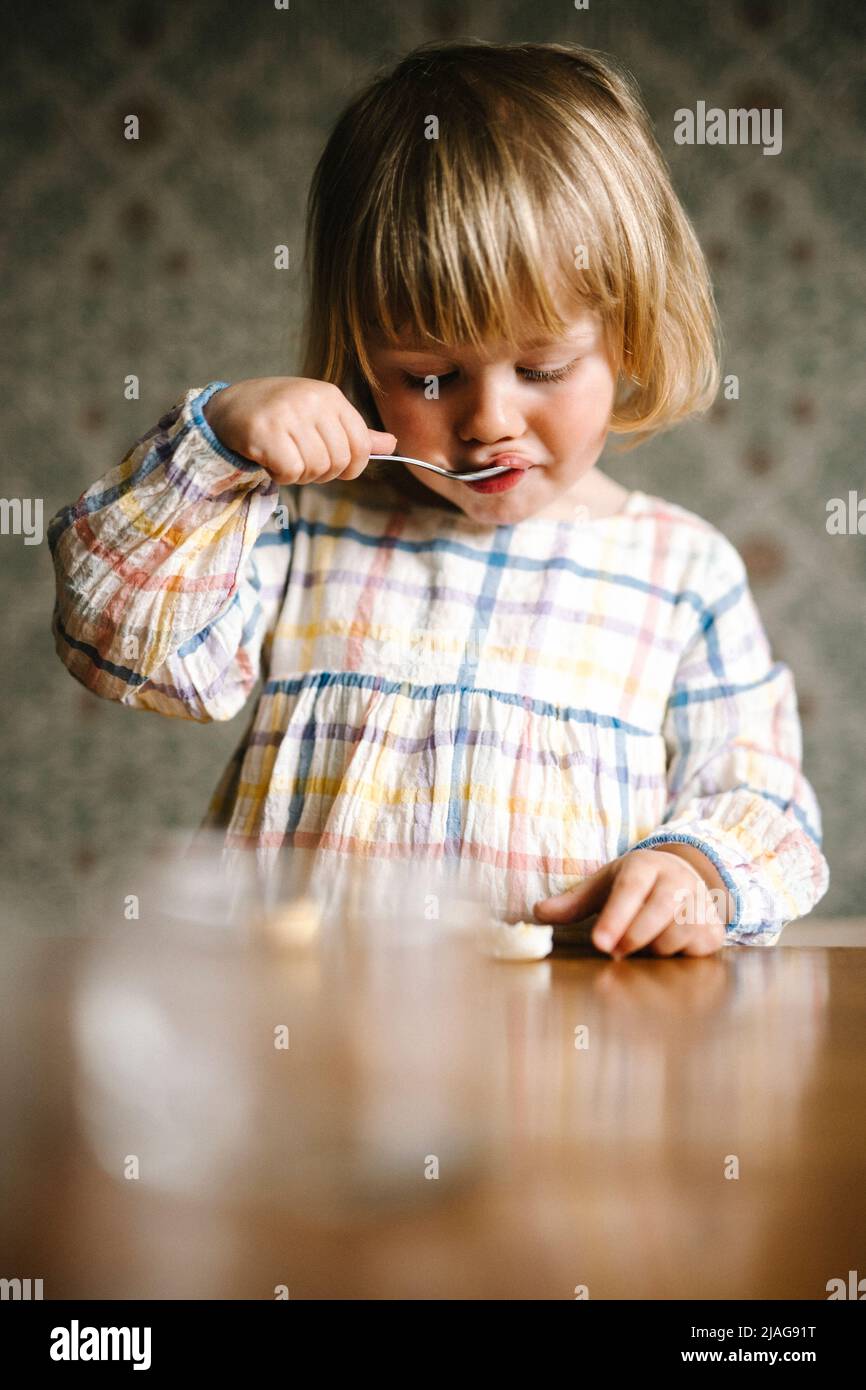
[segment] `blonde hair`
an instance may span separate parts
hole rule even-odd
[[[417,339],[481,346],[486,340],[518,342],[563,334],[576,305],[599,313],[617,382],[609,430],[633,437],[616,451],[621,453],[711,404],[718,390],[720,333],[708,269],[695,232],[672,187],[670,173],[632,76],[610,56],[572,44],[471,41],[423,44],[369,83],[341,112],[315,169],[307,207],[305,263],[308,278],[301,374],[337,383],[373,428],[383,428],[369,386],[381,389],[367,351],[375,341],[392,345],[407,326]]]

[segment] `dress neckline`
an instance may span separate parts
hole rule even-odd
[[[475,521],[461,512],[448,515],[455,526],[480,532],[490,532],[500,529],[512,529],[518,532],[522,532],[531,527],[551,527],[572,526],[576,528],[595,527],[622,520],[642,510],[647,495],[639,489],[632,489],[627,494],[619,510],[601,517],[589,517],[578,515],[574,520],[563,516],[557,517],[531,516],[514,523],[495,523],[485,525]],[[440,509],[420,506],[419,510],[438,511]],[[575,506],[575,512],[580,513],[580,506]]]

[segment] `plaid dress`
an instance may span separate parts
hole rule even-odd
[[[828,888],[819,805],[801,770],[801,731],[791,670],[773,659],[738,551],[714,526],[679,505],[633,490],[616,516],[578,521],[532,518],[510,525],[481,525],[457,511],[409,502],[398,487],[366,472],[353,482],[279,486],[262,467],[226,449],[203,417],[203,405],[224,381],[188,391],[116,466],[50,519],[48,537],[57,580],[52,627],[57,653],[74,677],[96,694],[134,708],[197,721],[232,719],[262,681],[246,730],[217,787],[203,824],[218,829],[226,851],[253,850],[266,871],[286,845],[335,858],[472,860],[495,915],[531,921],[534,901],[567,889],[630,849],[679,840],[698,846],[715,864],[737,905],[728,940],[771,946],[786,923],[809,912]]]

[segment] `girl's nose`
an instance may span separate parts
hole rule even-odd
[[[474,440],[489,444],[503,438],[516,439],[522,436],[525,427],[516,400],[517,390],[515,382],[489,380],[485,382],[479,381],[466,387],[467,397],[461,416],[459,433],[465,441]]]

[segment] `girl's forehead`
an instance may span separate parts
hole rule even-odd
[[[596,313],[585,310],[567,319],[562,333],[557,335],[549,332],[529,333],[518,342],[497,341],[485,339],[483,345],[485,351],[506,350],[513,348],[524,351],[558,345],[565,342],[574,343],[594,340],[600,322]],[[471,343],[447,343],[434,337],[421,334],[410,325],[404,324],[399,328],[397,342],[388,342],[382,337],[374,338],[371,346],[402,351],[431,352],[447,348],[472,355],[476,350]]]

